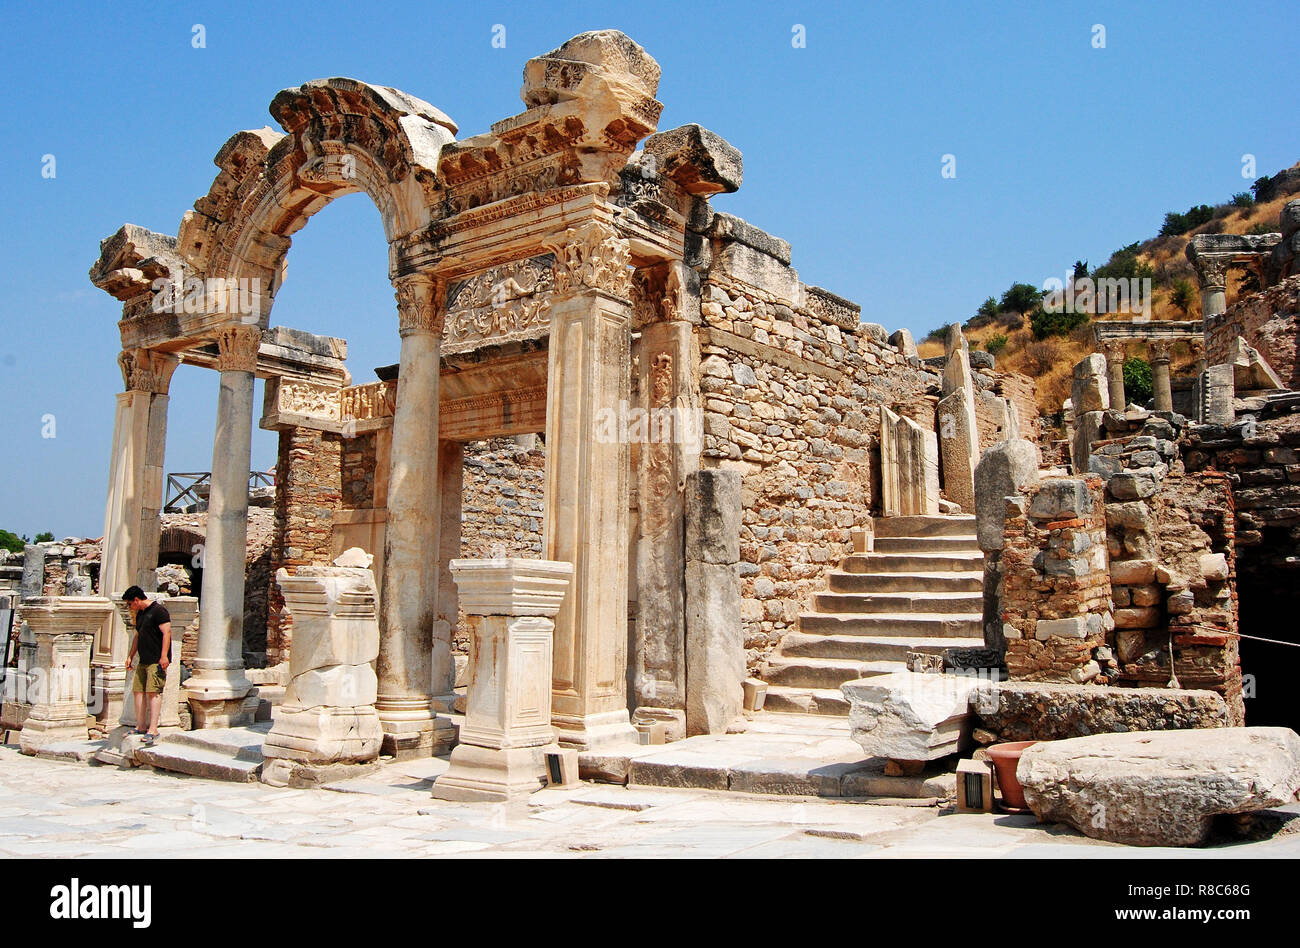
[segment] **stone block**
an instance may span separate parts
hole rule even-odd
[[[849,721],[853,739],[861,745],[867,756],[912,761],[935,759],[959,752],[970,745],[969,700],[973,692],[990,683],[974,676],[922,674],[902,671],[847,682],[840,687],[851,706]]]
[[[1229,574],[1229,568],[1224,554],[1220,553],[1202,554],[1199,559],[1200,570],[1205,579],[1211,581],[1227,581]]]
[[[1045,620],[1037,620],[1035,631],[1035,637],[1040,640],[1046,640],[1052,637],[1069,638],[1082,640],[1087,638],[1089,632],[1086,617],[1077,616],[1068,618]]]
[[[1152,583],[1155,579],[1156,565],[1152,560],[1112,560],[1110,564],[1110,573],[1112,585],[1144,585]]]
[[[1115,626],[1119,629],[1141,629],[1154,628],[1160,625],[1160,613],[1158,609],[1150,607],[1117,608],[1114,613]]]
[[[1071,398],[1076,414],[1098,411],[1105,411],[1111,408],[1107,375],[1107,366],[1105,357],[1098,353],[1092,353],[1074,366],[1071,393]]]
[[[972,694],[972,707],[979,726],[996,734],[1001,741],[1041,740],[1052,741],[1092,734],[1117,732],[1224,727],[1228,722],[1227,707],[1222,697],[1210,690],[1151,688],[1115,688],[1063,683],[1004,681]],[[1121,653],[1120,661],[1131,660]]]
[[[1094,500],[1085,480],[1073,478],[1050,478],[1043,481],[1031,500],[1027,515],[1036,520],[1057,521],[1086,518],[1093,513]]]
[[[1003,546],[1003,532],[1005,517],[1004,497],[1018,494],[1037,485],[1039,458],[1038,450],[1031,442],[1021,439],[1011,439],[989,447],[981,456],[974,475],[976,530],[980,548],[987,551],[1000,550]]]
[[[1157,486],[1153,478],[1126,471],[1112,475],[1106,483],[1111,496],[1121,501],[1141,499],[1150,496],[1156,492]]]
[[[976,513],[974,471],[981,455],[972,394],[969,389],[958,389],[942,399],[937,405],[938,434],[944,491],[950,501],[956,504],[966,513]]]
[[[1089,837],[1126,844],[1148,846],[1193,846],[1207,840],[1214,815],[1244,813],[1292,803],[1300,786],[1300,734],[1282,727],[1234,727],[1183,731],[1142,731],[1123,734],[1097,735],[1037,744],[1025,750],[1016,773],[1030,807],[1041,821],[1067,823]]]
[[[736,470],[704,469],[688,474],[685,494],[686,540],[686,560],[704,563],[717,564],[734,564],[740,561],[741,489],[741,474]]]
[[[648,136],[643,145],[645,155],[654,159],[656,169],[692,195],[703,195],[734,192],[740,187],[743,177],[743,160],[740,151],[715,133],[695,124],[689,124]],[[789,264],[789,246],[786,242],[784,263]],[[717,214],[715,218],[730,215]]]

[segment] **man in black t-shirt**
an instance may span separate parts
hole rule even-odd
[[[131,643],[126,665],[128,671],[135,665],[134,683],[136,720],[136,733],[145,734],[145,743],[152,743],[158,733],[162,697],[171,651],[171,626],[169,612],[158,602],[150,602],[141,588],[133,585],[124,592],[123,599],[134,614],[136,631]],[[144,716],[147,697],[148,717]]]

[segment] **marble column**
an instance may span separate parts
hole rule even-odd
[[[549,246],[555,253],[555,292],[551,304],[547,405],[547,460],[543,540],[546,559],[574,564],[573,585],[555,620],[552,717],[560,743],[582,749],[637,739],[627,709],[627,650],[629,490],[628,446],[617,438],[599,437],[600,421],[627,402],[630,392],[629,244],[606,224],[591,222],[571,230]]]
[[[130,585],[139,585],[148,592],[155,589],[164,475],[164,457],[170,380],[180,360],[171,354],[136,349],[121,352],[119,359],[126,390],[117,396],[99,582],[99,594],[116,601]],[[101,723],[116,723],[120,714],[124,691],[126,655],[132,632],[114,609],[95,638],[90,662],[99,670],[99,686],[104,693],[95,703]]]
[[[433,797],[449,800],[502,802],[540,790],[546,779],[546,751],[558,751],[551,722],[552,622],[564,599],[572,571],[571,563],[505,558],[497,560],[456,559],[449,565],[458,585],[471,635],[471,656],[465,720],[460,742],[451,754],[449,770],[434,781]]]
[[[240,726],[252,723],[257,705],[256,694],[245,674],[242,657],[248,506],[248,481],[250,464],[254,377],[262,333],[256,325],[232,324],[222,329],[218,336],[220,383],[206,537],[203,553],[204,572],[200,608],[200,623],[194,675],[185,683],[196,728]]]
[[[390,454],[383,583],[380,599],[380,638],[377,662],[378,688],[376,707],[383,729],[383,753],[402,758],[446,753],[455,743],[455,725],[434,713],[434,630],[438,617],[439,560],[440,556],[439,419],[440,354],[444,305],[442,284],[429,274],[411,274],[394,279],[401,340],[399,371]]]
[[[1163,341],[1152,341],[1150,345],[1154,404],[1154,411],[1173,411],[1170,367],[1171,355],[1169,342]]]
[[[1123,411],[1127,404],[1126,398],[1124,378],[1125,346],[1123,342],[1117,341],[1110,341],[1104,345],[1104,354],[1107,361],[1108,384],[1110,405],[1117,411]]]
[[[1206,322],[1208,331],[1210,321],[1226,312],[1226,282],[1227,266],[1223,261],[1203,258],[1196,263],[1201,287],[1202,317]]]

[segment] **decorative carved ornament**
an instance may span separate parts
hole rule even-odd
[[[547,245],[555,254],[555,289],[560,293],[586,288],[595,289],[625,299],[630,297],[629,242],[621,237],[609,226],[594,221],[567,230],[561,239]]]
[[[547,254],[494,267],[448,287],[442,351],[446,353],[464,352],[487,345],[542,337],[549,332],[550,295],[554,289],[554,256]]]
[[[1230,258],[1222,257],[1200,256],[1194,263],[1203,288],[1222,288],[1226,286],[1226,276],[1231,263]]]
[[[140,348],[122,351],[117,359],[123,376],[125,390],[164,395],[168,393],[170,380],[180,360],[173,355]]]
[[[1163,340],[1151,340],[1149,343],[1152,363],[1158,363],[1160,362],[1167,363],[1171,360],[1171,343]]]
[[[350,419],[360,421],[386,417],[391,417],[394,413],[397,382],[393,380],[376,382],[342,389],[339,395],[341,418],[346,421]]]
[[[433,277],[423,274],[411,274],[393,280],[399,315],[399,335],[403,337],[417,333],[441,334],[443,326],[443,309],[437,305],[437,281]]]
[[[340,396],[339,389],[313,383],[282,378],[279,382],[277,390],[277,409],[280,413],[303,415],[337,421],[340,417]]]
[[[261,341],[261,331],[256,325],[234,324],[222,328],[217,337],[219,371],[238,371],[255,372]]]
[[[675,429],[680,420],[679,415],[673,411],[675,382],[674,355],[668,352],[655,353],[650,366],[648,402],[651,425],[660,429],[649,433],[648,441],[643,448],[645,452],[645,495],[641,504],[645,524],[643,529],[646,535],[653,536],[663,532],[669,524],[672,508],[668,500],[676,487],[673,441],[682,435]],[[662,426],[666,424],[673,426],[666,439]]]

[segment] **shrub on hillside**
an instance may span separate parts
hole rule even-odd
[[[1001,312],[996,322],[999,327],[1013,331],[1023,329],[1025,322],[1024,318],[1021,314],[1012,312]]]
[[[1013,283],[1011,287],[1003,294],[999,305],[1001,309],[1015,312],[1023,315],[1028,313],[1042,301],[1043,292],[1033,285],[1024,283]]]
[[[1184,213],[1169,212],[1165,216],[1164,223],[1160,231],[1160,236],[1181,235],[1190,230],[1209,222],[1216,216],[1216,209],[1208,205],[1202,204],[1194,206]]]
[[[991,354],[996,355],[1004,349],[1008,343],[1009,339],[1007,335],[1003,334],[997,334],[986,340],[984,346],[985,350]]]
[[[1035,340],[1044,340],[1051,336],[1061,336],[1066,335],[1089,322],[1089,316],[1086,312],[1078,311],[1072,312],[1068,311],[1056,313],[1048,312],[1040,308],[1034,312],[1030,319],[1031,329]]]
[[[1045,374],[1059,362],[1061,353],[1061,346],[1053,340],[1045,340],[1030,343],[1023,351],[1023,363],[1031,376],[1040,376]]]
[[[1241,208],[1250,208],[1255,204],[1255,200],[1251,193],[1247,192],[1240,192],[1232,196],[1231,202],[1234,207]]]
[[[1129,402],[1143,405],[1153,397],[1152,375],[1151,366],[1144,358],[1130,357],[1124,362],[1123,371],[1125,394]]]
[[[1196,298],[1196,292],[1190,280],[1184,277],[1180,277],[1174,281],[1171,290],[1170,303],[1185,315],[1189,313],[1190,309]]]

